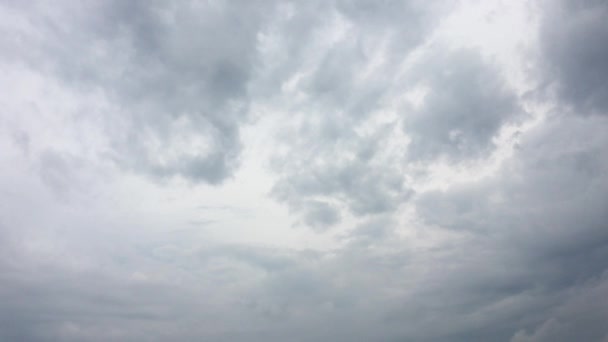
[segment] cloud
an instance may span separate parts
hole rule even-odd
[[[360,216],[385,212],[393,210],[410,196],[411,192],[409,191],[397,169],[383,169],[364,159],[352,159],[340,160],[332,154],[338,150],[326,151],[327,157],[321,154],[315,155],[310,155],[311,161],[305,160],[303,155],[299,158],[303,161],[290,161],[288,172],[293,172],[277,183],[274,188],[274,193],[277,198],[285,201],[296,208],[300,206],[315,211],[314,207],[316,202],[301,202],[302,199],[327,198],[342,204],[352,213]],[[300,163],[307,164],[308,168],[303,167]]]
[[[515,92],[501,76],[498,68],[483,60],[482,56],[476,50],[466,50],[454,51],[440,49],[432,52],[420,64],[412,68],[414,74],[410,82],[416,82],[418,87],[424,90],[419,108],[406,109],[404,124],[404,129],[412,138],[409,150],[412,159],[432,159],[441,157],[457,161],[464,159],[486,156],[496,147],[492,139],[496,136],[503,125],[522,118],[523,111],[519,106]]]
[[[604,1],[559,1],[553,4],[546,4],[546,9],[542,22],[540,39],[541,57],[541,70],[544,74],[546,81],[554,84],[556,99],[570,106],[575,113],[580,115],[597,114],[604,115],[608,109],[608,61],[608,49],[604,43],[608,37],[608,29],[605,24],[608,17],[608,7]]]
[[[608,330],[602,326],[607,319],[608,313],[606,310],[606,296],[607,292],[605,276],[599,279],[586,284],[575,290],[571,297],[552,311],[553,316],[540,324],[529,333],[525,331],[520,331],[514,335],[510,342],[531,342],[554,341],[569,341],[575,339],[582,339],[590,341],[606,341],[608,338]]]
[[[373,106],[364,112],[352,111],[348,100],[337,95],[331,97],[337,103],[345,103],[345,108],[331,116],[321,113],[308,113],[293,130],[285,134],[286,144],[290,152],[275,157],[275,165],[280,177],[273,192],[277,198],[286,202],[293,208],[301,208],[306,199],[327,199],[338,202],[356,216],[361,216],[393,212],[413,194],[405,176],[411,161],[431,162],[439,158],[446,158],[453,163],[486,157],[497,148],[493,140],[504,125],[519,122],[525,117],[514,93],[499,75],[497,69],[484,62],[478,52],[437,48],[429,51],[399,79],[393,79],[398,90],[403,91],[424,85],[426,91],[421,105],[404,104],[395,109],[382,105]],[[380,96],[392,99],[399,98],[395,90],[385,90]],[[333,82],[340,78],[329,76],[332,71],[325,71],[320,74]],[[383,121],[377,122],[382,110],[392,114]],[[338,86],[333,85],[327,88],[337,92]],[[313,99],[325,98],[320,94],[314,94]],[[327,110],[332,111],[333,105],[327,105]]]
[[[332,225],[336,223],[340,220],[339,212],[333,207],[329,204],[325,202],[315,201],[311,201],[304,204],[303,205],[306,211],[304,218],[305,223],[310,226],[319,229],[323,229]]]
[[[239,126],[248,119],[248,84],[257,63],[257,35],[264,30],[264,18],[273,11],[262,2],[238,6],[220,3],[172,5],[162,3],[118,2],[95,2],[84,4],[61,2],[51,8],[43,3],[4,5],[6,12],[15,17],[4,28],[6,35],[19,36],[19,41],[5,40],[2,48],[5,61],[18,65],[24,64],[42,75],[56,78],[64,87],[77,94],[98,93],[111,104],[102,117],[113,160],[125,167],[159,178],[178,176],[193,180],[216,184],[230,176],[238,164],[240,149]]]
[[[562,115],[550,119],[543,125],[529,131],[524,135],[512,159],[504,165],[501,172],[484,181],[456,186],[446,191],[433,191],[419,195],[416,199],[417,212],[429,224],[471,235],[475,237],[467,253],[483,253],[485,258],[493,259],[469,264],[484,269],[459,271],[475,283],[499,298],[514,298],[534,293],[538,303],[528,298],[521,314],[531,317],[547,305],[558,305],[573,291],[587,291],[580,285],[593,281],[603,273],[607,266],[604,261],[606,256],[605,207],[608,201],[607,186],[604,175],[608,167],[608,156],[603,152],[608,143],[602,132],[608,123],[604,118],[574,118]],[[504,321],[494,326],[503,328],[510,325]],[[582,331],[571,335],[586,336]],[[463,266],[469,263],[463,262],[457,263]],[[501,273],[500,278],[491,280]]]
[[[276,111],[289,114],[288,122],[281,126],[278,135],[284,143],[273,159],[273,166],[278,176],[273,191],[274,196],[285,203],[295,212],[303,212],[308,222],[313,224],[308,213],[317,211],[306,203],[331,202],[336,210],[343,210],[358,217],[392,212],[412,194],[403,175],[401,168],[402,151],[390,146],[402,134],[395,129],[399,124],[399,118],[395,116],[379,120],[380,112],[390,110],[385,103],[394,97],[394,89],[403,61],[422,45],[426,35],[434,29],[439,15],[448,5],[434,7],[416,2],[338,2],[315,18],[319,23],[307,34],[298,31],[314,49],[299,48],[286,61],[286,67],[274,69],[285,74],[282,92],[293,100],[287,102],[270,100],[267,104]],[[287,43],[291,30],[284,36],[273,37],[278,41]],[[296,12],[292,21],[301,20]]]
[[[429,341],[605,341],[608,335],[605,325],[608,258],[608,144],[604,71],[605,5],[599,1],[518,3],[509,2],[335,1],[181,2],[3,2],[0,9],[0,181],[0,340],[53,341]],[[517,32],[518,19],[537,32]]]

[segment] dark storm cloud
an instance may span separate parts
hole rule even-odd
[[[604,1],[581,1],[562,0],[553,2],[549,1],[541,3],[546,6],[541,28],[540,43],[542,55],[539,64],[547,82],[554,85],[557,100],[572,107],[573,112],[582,115],[608,113],[608,43],[608,27],[606,23],[608,19],[608,4]]]

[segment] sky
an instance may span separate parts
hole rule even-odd
[[[601,0],[479,0],[141,1],[137,0],[33,1],[0,0],[0,341],[62,341],[295,341],[403,341],[608,342],[608,128],[608,2]]]

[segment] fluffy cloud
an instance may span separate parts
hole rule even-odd
[[[239,126],[248,118],[248,84],[256,64],[258,35],[264,28],[265,17],[271,15],[273,7],[260,2],[237,6],[223,3],[191,3],[175,6],[158,2],[144,4],[140,2],[91,2],[79,4],[62,2],[52,5],[43,3],[4,4],[6,20],[3,28],[5,39],[2,44],[3,60],[13,68],[24,65],[47,77],[56,78],[58,83],[77,95],[94,93],[110,104],[102,114],[102,125],[111,148],[112,158],[121,165],[153,176],[166,177],[177,175],[196,181],[219,183],[231,175],[238,162],[240,149]],[[91,113],[74,113],[84,120],[93,120]]]

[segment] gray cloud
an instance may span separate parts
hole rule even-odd
[[[339,1],[314,19],[319,22],[310,33],[296,32],[309,39],[310,46],[322,46],[323,50],[298,49],[285,60],[287,67],[274,69],[287,75],[282,79],[288,80],[290,75],[300,75],[293,87],[294,93],[303,95],[302,100],[295,99],[287,103],[278,100],[272,103],[291,116],[289,120],[298,124],[282,129],[279,139],[284,140],[289,152],[275,155],[273,166],[279,177],[273,189],[274,197],[287,203],[294,212],[303,212],[305,223],[316,225],[310,214],[318,211],[313,204],[319,201],[330,201],[336,205],[334,210],[345,210],[356,216],[374,215],[393,211],[412,194],[401,170],[400,159],[403,152],[397,150],[385,153],[397,123],[395,119],[384,124],[377,125],[374,121],[376,113],[385,108],[384,99],[394,96],[393,85],[398,82],[397,73],[400,65],[407,56],[424,42],[425,34],[433,30],[439,14],[449,7],[447,3],[436,7],[418,2],[399,2]],[[327,47],[327,37],[318,34],[319,26],[328,32],[324,35],[337,34],[337,38]],[[375,64],[376,52],[381,49],[386,49],[382,62]],[[365,69],[370,67],[374,69],[361,79]],[[337,215],[332,214],[332,223],[337,223]],[[295,59],[301,65],[293,65]]]
[[[303,204],[304,210],[306,210],[304,217],[304,222],[309,226],[314,227],[322,230],[337,223],[340,219],[340,215],[337,209],[329,204],[325,202],[317,201],[310,201]]]
[[[572,294],[571,298],[554,310],[552,314],[553,316],[532,329],[532,332],[521,331],[515,334],[511,341],[516,342],[570,341],[580,339],[588,341],[604,341],[608,340],[608,331],[603,327],[608,315],[606,308],[606,300],[608,292],[604,275],[600,279],[592,281],[588,284],[583,285]]]
[[[420,108],[408,110],[405,114],[404,130],[412,136],[410,151],[412,159],[424,159],[442,157],[456,160],[487,155],[495,147],[492,139],[505,123],[513,122],[522,116],[522,110],[519,106],[514,92],[502,78],[497,68],[484,61],[480,54],[474,50],[440,51],[432,51],[422,64],[413,68],[415,74],[412,78],[428,90],[424,97]]]
[[[604,79],[605,7],[603,1],[540,3],[540,64],[524,73],[542,85],[532,92],[553,96],[519,97],[504,68],[476,48],[458,48],[432,37],[454,8],[452,1],[369,1],[275,1],[180,3],[150,2],[24,3],[5,1],[0,6],[0,71],[0,88],[9,96],[0,97],[0,311],[0,340],[47,341],[421,341],[606,341],[608,245],[608,122]],[[510,138],[518,140],[512,151],[495,139],[505,125],[518,124],[532,116],[538,119]],[[436,161],[471,175],[446,184],[433,182]],[[468,161],[487,166],[491,159],[495,171],[477,178]],[[403,99],[419,85],[427,92],[418,105]],[[286,206],[285,212],[271,213],[277,207],[259,192]],[[307,225],[312,231],[291,229],[289,221]],[[499,146],[504,157],[490,159]],[[236,172],[242,157],[250,163]],[[216,187],[191,187],[200,181]]]
[[[480,286],[498,298],[536,293],[537,299],[545,298],[548,302],[536,303],[529,299],[524,314],[531,318],[546,305],[558,305],[573,292],[586,291],[584,285],[600,276],[608,266],[605,261],[608,251],[605,246],[608,236],[605,229],[608,186],[604,176],[608,168],[608,157],[604,151],[608,143],[602,132],[608,123],[603,119],[582,119],[560,116],[551,118],[547,124],[525,134],[513,160],[504,166],[501,173],[484,182],[469,184],[444,192],[431,192],[420,195],[416,200],[418,213],[430,224],[479,236],[479,249],[485,250],[486,258],[498,258],[488,262],[483,272],[497,273],[489,268],[500,267],[501,278],[493,280],[481,276]],[[586,336],[585,331],[571,332],[571,336]],[[593,328],[606,333],[599,325]],[[462,274],[471,274],[475,271],[467,271]],[[524,340],[521,332],[518,338]],[[504,321],[502,327],[509,326]]]
[[[4,59],[17,64],[23,63],[51,77],[57,77],[76,92],[99,93],[112,104],[103,115],[105,132],[111,145],[111,157],[121,165],[158,177],[182,176],[189,179],[216,184],[229,177],[237,164],[240,150],[239,126],[247,120],[248,84],[256,64],[257,34],[263,30],[264,18],[273,12],[269,2],[253,2],[246,4],[190,4],[175,6],[159,2],[93,2],[78,4],[59,2],[51,8],[43,3],[5,5],[6,10],[26,24],[9,28],[5,35],[18,36],[18,41],[6,39],[3,43]]]
[[[505,123],[514,123],[524,118],[523,110],[519,106],[515,94],[499,76],[496,68],[484,62],[479,54],[473,51],[464,51],[436,48],[427,53],[432,57],[423,59],[396,87],[400,90],[417,85],[423,85],[429,89],[420,108],[407,105],[400,108],[400,116],[385,124],[376,126],[364,135],[356,132],[366,126],[378,111],[369,108],[361,113],[348,105],[353,102],[339,94],[315,93],[314,99],[324,99],[326,95],[336,103],[345,103],[344,110],[330,116],[324,111],[304,119],[296,131],[286,134],[286,139],[294,152],[287,154],[285,161],[278,159],[275,163],[281,177],[274,189],[274,194],[293,208],[301,208],[307,198],[323,197],[342,202],[351,213],[360,216],[392,212],[412,194],[404,177],[407,161],[431,160],[446,156],[452,163],[486,156],[495,149],[493,139]],[[399,134],[394,130],[402,128],[412,138],[408,149],[404,144],[392,150],[390,146]],[[337,63],[332,71],[324,70],[315,80],[338,82],[341,78],[331,74],[350,63]],[[384,89],[380,96],[394,96],[393,90]],[[326,104],[322,107],[331,112],[336,104]],[[332,85],[327,88],[339,92],[340,86]],[[328,68],[325,58],[321,63],[322,68]],[[351,94],[356,89],[348,89],[343,94]],[[361,103],[354,99],[356,107]],[[384,75],[385,80],[391,79],[388,75]],[[367,98],[367,92],[360,97]]]
[[[303,199],[312,198],[330,198],[344,204],[348,210],[356,215],[364,215],[387,212],[393,210],[401,203],[409,197],[411,193],[407,188],[402,177],[397,169],[384,169],[374,165],[369,159],[339,160],[336,154],[347,149],[338,147],[322,154],[316,154],[312,150],[307,157],[311,160],[306,160],[302,152],[301,161],[292,160],[290,165],[283,166],[288,168],[288,176],[281,180],[275,185],[274,192],[278,198],[286,201],[296,208],[300,206],[307,207],[314,212],[315,202],[302,202]],[[355,150],[354,154],[363,152]],[[368,149],[367,145],[360,148]]]
[[[605,43],[608,39],[608,28],[605,23],[608,19],[608,5],[603,1],[573,1],[565,0],[552,3],[547,2],[546,11],[543,18],[540,38],[542,59],[539,63],[547,81],[554,84],[557,99],[571,106],[574,112],[581,115],[592,114],[605,114],[608,110],[608,48]]]

